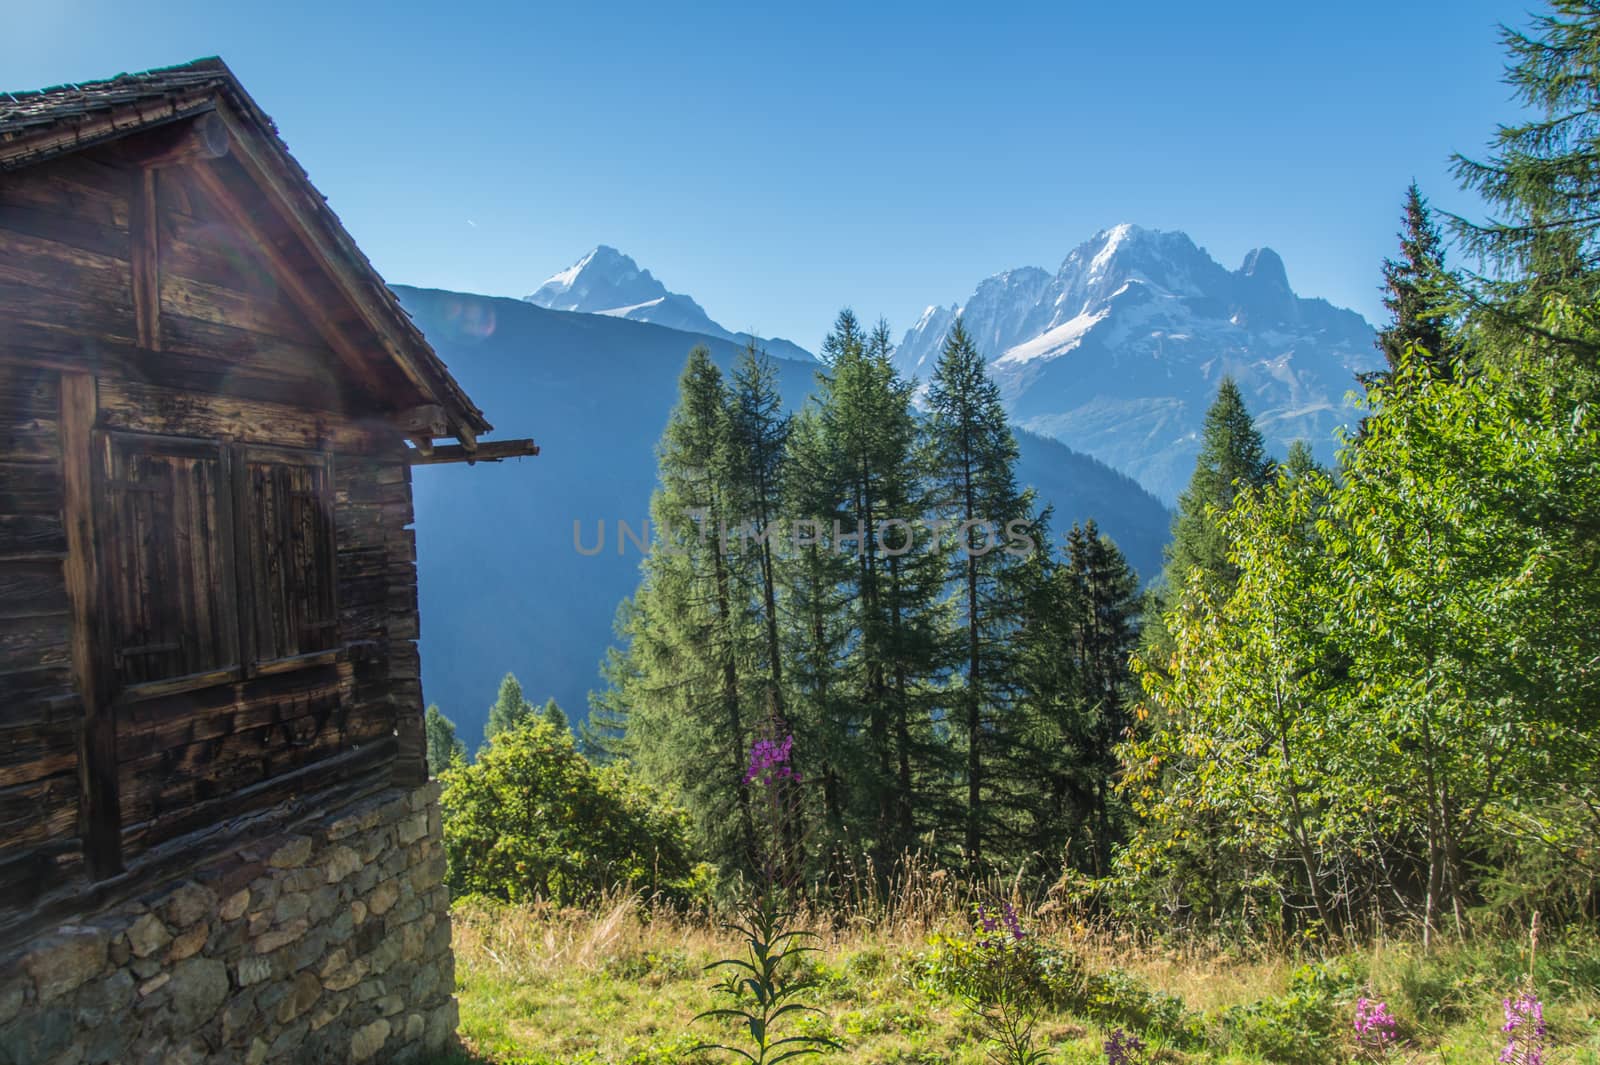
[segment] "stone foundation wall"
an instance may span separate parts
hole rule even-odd
[[[211,861],[139,899],[55,930],[0,961],[0,1065],[244,1065],[411,1061],[454,1044],[457,1016],[437,784],[412,791],[393,789]]]

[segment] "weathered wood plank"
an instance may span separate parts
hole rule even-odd
[[[180,315],[205,322],[236,327],[267,336],[278,337],[306,347],[319,345],[320,337],[304,324],[304,319],[279,301],[265,299],[261,295],[237,291],[206,279],[183,277],[169,272],[160,278],[160,304],[162,312]]]
[[[81,717],[81,709],[77,701],[69,666],[64,664],[0,672],[0,726],[44,724],[56,720]]]
[[[18,173],[8,174],[4,182],[0,182],[0,204],[18,204],[48,210],[61,215],[113,227],[128,228],[129,208],[123,171],[80,156],[72,156]]]
[[[0,788],[0,859],[48,841],[69,839],[75,836],[79,793],[75,773],[69,770],[23,784]]]
[[[51,514],[60,512],[62,487],[59,469],[56,463],[45,461],[24,462],[14,461],[0,461],[0,514]]]
[[[63,375],[60,386],[65,522],[69,551],[64,573],[72,608],[69,657],[84,710],[77,769],[81,797],[79,827],[88,871],[99,880],[122,871],[121,818],[118,794],[115,709],[108,697],[111,678],[106,624],[101,602],[102,581],[97,546],[104,521],[96,517],[93,437],[97,414],[96,378],[86,374]]]
[[[65,558],[67,544],[61,519],[57,514],[0,515],[0,561],[21,561]]]
[[[0,280],[0,321],[5,321],[9,333],[28,326],[37,337],[53,337],[48,349],[82,357],[93,352],[97,343],[104,341],[132,346],[136,337],[130,290],[114,298],[98,299],[88,295],[81,289],[73,289],[70,281],[62,282],[69,292],[60,292],[38,285]]]
[[[131,267],[125,259],[86,250],[65,243],[0,228],[0,282],[25,286],[77,300],[84,304],[104,304],[115,307],[132,306]]]
[[[105,380],[100,391],[100,425],[109,428],[153,434],[235,439],[249,443],[275,444],[316,450],[330,445],[338,449],[367,450],[384,444],[371,431],[325,412],[309,411],[286,405],[229,396],[199,394],[133,382]]]
[[[4,187],[0,185],[0,229],[11,233],[53,241],[71,248],[125,261],[129,254],[128,229],[64,213],[60,210],[12,198]]]
[[[59,563],[45,561],[41,562],[0,562],[0,618],[22,618],[34,616],[68,614],[70,610],[62,567]]]
[[[160,350],[160,292],[161,286],[159,225],[156,198],[157,170],[146,168],[130,171],[130,273],[137,339],[141,347],[151,350]]]
[[[75,721],[68,720],[36,725],[24,725],[0,730],[0,742],[7,754],[0,768],[0,788],[24,785],[58,773],[76,774],[78,769],[79,726]]]

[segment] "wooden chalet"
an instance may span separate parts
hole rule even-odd
[[[0,98],[0,949],[188,875],[201,862],[323,810],[426,782],[410,466],[416,462],[473,461],[536,453],[531,441],[483,442],[490,423],[462,391],[287,150],[274,126],[219,59]],[[40,1001],[56,989],[39,976]]]

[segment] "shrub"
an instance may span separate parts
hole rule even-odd
[[[686,815],[662,803],[648,788],[633,780],[622,766],[594,767],[578,752],[569,731],[537,718],[496,734],[474,763],[443,772],[444,835],[450,885],[457,895],[475,893],[509,901],[544,899],[563,905],[587,902],[616,887],[646,889],[682,899],[691,893],[699,874],[690,859]]]

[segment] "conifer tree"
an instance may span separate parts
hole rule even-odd
[[[490,706],[485,729],[485,741],[492,740],[497,734],[514,729],[529,719],[534,714],[534,707],[525,697],[520,683],[512,673],[508,672],[502,680],[495,703]]]
[[[1172,649],[1163,615],[1182,593],[1196,570],[1200,579],[1224,594],[1237,581],[1237,567],[1228,558],[1228,545],[1220,520],[1240,488],[1264,486],[1271,479],[1273,467],[1265,452],[1265,445],[1232,378],[1224,377],[1204,421],[1201,450],[1189,485],[1181,496],[1159,588],[1146,599],[1143,646],[1152,651],[1151,660],[1156,662]]]
[[[465,746],[457,736],[454,723],[442,713],[437,704],[430,704],[425,711],[425,730],[428,763],[431,775],[437,777],[440,772],[458,763],[464,763],[466,755]]]
[[[781,500],[790,523],[785,558],[777,570],[781,594],[783,657],[791,695],[789,712],[796,730],[799,761],[817,778],[829,851],[843,842],[846,833],[849,782],[855,779],[859,746],[854,740],[850,698],[840,678],[850,632],[848,583],[852,570],[849,556],[836,548],[833,532],[839,517],[839,462],[818,405],[812,401],[794,419],[786,444],[781,473]]]
[[[1129,660],[1137,642],[1138,579],[1115,543],[1103,535],[1091,518],[1081,529],[1075,524],[1068,537],[1068,571],[1076,599],[1073,657],[1078,664],[1076,691],[1090,725],[1086,739],[1087,778],[1092,790],[1087,818],[1093,826],[1092,871],[1098,876],[1108,871],[1115,836],[1111,806],[1111,787],[1118,764],[1117,750],[1131,723],[1128,710],[1133,683]]]
[[[1496,218],[1480,225],[1452,215],[1451,222],[1464,248],[1487,266],[1487,275],[1476,279],[1485,302],[1478,308],[1495,325],[1509,322],[1523,331],[1555,341],[1557,349],[1592,363],[1600,347],[1586,328],[1546,318],[1546,297],[1557,296],[1569,307],[1592,307],[1600,296],[1600,152],[1600,3],[1595,0],[1548,0],[1549,11],[1535,18],[1531,31],[1501,30],[1511,60],[1506,80],[1533,117],[1499,127],[1484,161],[1456,155],[1455,173],[1465,187],[1477,191],[1488,201]]]
[[[843,672],[852,689],[865,751],[849,781],[880,870],[911,844],[917,829],[917,781],[927,775],[919,757],[919,710],[925,681],[934,672],[937,647],[928,633],[938,588],[917,571],[905,537],[915,535],[909,524],[921,514],[921,487],[916,466],[918,426],[911,404],[912,386],[900,378],[891,361],[892,348],[886,323],[867,334],[850,311],[842,311],[822,350],[830,368],[818,378],[818,428],[835,477],[831,486],[836,518],[832,549],[847,552],[850,565],[846,598],[854,639],[848,646]]]
[[[541,719],[549,723],[559,731],[569,730],[569,721],[566,714],[554,698],[550,697],[540,710],[539,715]]]
[[[651,503],[652,550],[642,565],[642,581],[624,618],[625,655],[612,672],[611,681],[622,686],[614,698],[626,707],[627,749],[644,776],[673,795],[692,814],[712,856],[731,868],[750,870],[754,860],[755,834],[749,794],[742,780],[754,728],[747,665],[756,637],[748,620],[752,591],[748,561],[736,532],[743,519],[734,508],[730,469],[731,435],[727,390],[705,346],[695,347],[680,378],[680,394],[659,446],[659,485]]]
[[[1012,576],[1019,558],[1008,546],[1007,537],[1029,518],[1030,503],[1015,483],[1018,448],[1000,400],[999,389],[959,318],[947,339],[928,389],[930,446],[935,514],[953,530],[946,577],[959,589],[954,608],[959,626],[956,657],[961,680],[954,721],[964,747],[964,789],[963,844],[970,869],[979,869],[996,820],[994,782],[988,779],[996,755],[1015,730],[1007,718],[1014,690],[1010,641],[1016,626],[1020,596]]]
[[[735,509],[748,516],[749,546],[759,578],[759,605],[765,673],[764,712],[780,733],[792,731],[785,707],[782,648],[780,643],[774,538],[780,536],[782,465],[791,419],[784,413],[776,382],[776,370],[767,354],[757,350],[752,342],[744,351],[734,372],[730,407],[731,489],[736,497]]]
[[[1447,378],[1452,374],[1453,347],[1448,332],[1446,294],[1449,280],[1444,268],[1443,241],[1415,181],[1407,189],[1399,259],[1385,259],[1382,270],[1386,288],[1383,300],[1393,319],[1378,335],[1378,345],[1385,357],[1389,374],[1398,368],[1408,347],[1415,346],[1427,354],[1422,359],[1432,375]]]

